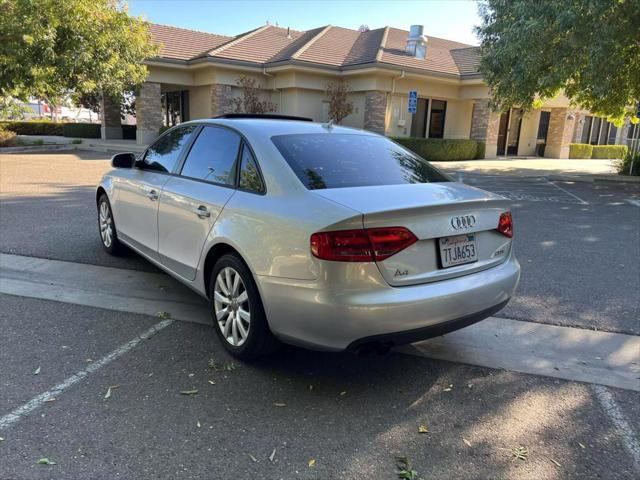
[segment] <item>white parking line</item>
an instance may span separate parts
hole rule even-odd
[[[599,385],[592,385],[591,387],[605,412],[606,412],[613,423],[621,438],[623,444],[635,462],[635,469],[640,474],[640,443],[637,438],[635,433],[623,413],[618,406],[611,392],[606,387]]]
[[[107,365],[134,348],[143,341],[148,339],[160,331],[172,324],[174,320],[163,320],[150,328],[135,338],[119,347],[97,361],[45,392],[35,397],[26,403],[0,418],[0,430],[8,427],[38,408],[50,398],[58,396],[67,389],[79,382],[92,373]]]
[[[559,186],[555,183],[547,180],[547,182],[563,192],[573,197],[583,204],[584,205],[588,205],[589,203],[585,201],[576,195],[563,188]]]
[[[626,203],[627,202],[635,206],[640,207],[640,200],[632,199],[626,199]]]

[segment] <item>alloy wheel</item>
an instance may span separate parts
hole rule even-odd
[[[110,248],[113,242],[113,223],[110,210],[107,202],[103,202],[100,204],[99,215],[99,222],[100,232],[103,244],[106,248]]]
[[[231,267],[225,267],[218,274],[215,281],[214,292],[214,311],[217,322],[221,332],[226,341],[231,345],[237,347],[243,345],[247,338],[249,333],[251,317],[248,293],[240,275],[236,270]]]

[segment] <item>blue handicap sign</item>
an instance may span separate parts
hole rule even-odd
[[[417,112],[418,96],[418,92],[416,91],[409,91],[408,104],[408,113],[414,114]]]

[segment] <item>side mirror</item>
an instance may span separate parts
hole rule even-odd
[[[136,157],[134,153],[121,153],[114,155],[111,159],[111,163],[114,168],[132,168],[134,164]]]

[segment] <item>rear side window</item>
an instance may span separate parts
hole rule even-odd
[[[176,128],[159,139],[149,147],[143,160],[136,165],[141,169],[167,173],[171,173],[184,147],[189,141],[196,127],[194,126],[186,126]]]
[[[249,147],[245,144],[243,147],[240,168],[239,188],[258,193],[263,193],[264,188],[258,167],[254,157]]]
[[[301,134],[274,136],[272,140],[291,168],[308,189],[320,189],[365,186],[439,182],[445,182],[450,180],[423,159],[385,138],[369,135],[323,133],[318,134]]]
[[[235,183],[235,166],[241,139],[239,135],[228,129],[216,127],[204,127],[193,144],[182,169],[181,175],[188,177],[231,186]]]

